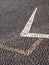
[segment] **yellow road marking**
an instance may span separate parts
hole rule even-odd
[[[16,52],[22,54],[24,54],[24,51],[20,50],[19,51],[19,47],[18,50],[16,47],[16,49],[12,47],[10,47],[0,44],[0,48],[5,49],[9,51]]]
[[[0,44],[0,48],[10,51],[19,53],[27,56],[31,54],[36,48],[43,40],[44,39],[39,39],[37,40],[36,40],[28,50],[24,51],[19,49],[20,48],[16,49],[18,48],[12,48],[14,47],[11,48],[7,46]]]
[[[43,40],[44,39],[39,39],[35,41],[32,45],[27,51],[28,52],[27,55],[30,55],[36,48]]]

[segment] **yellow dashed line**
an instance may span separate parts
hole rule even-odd
[[[44,39],[39,39],[35,41],[30,48],[26,51],[21,50],[18,48],[19,49],[15,48],[11,47],[13,48],[11,48],[7,46],[0,44],[0,48],[10,51],[19,53],[20,54],[26,55],[27,56],[31,54],[36,48],[43,40]]]

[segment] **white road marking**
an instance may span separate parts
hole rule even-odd
[[[24,37],[30,37],[41,38],[48,38],[49,40],[49,34],[45,34],[33,33],[29,33],[21,35]]]
[[[20,35],[24,34],[29,33],[29,32],[31,28],[31,26],[33,22],[37,9],[37,7],[36,7],[30,18],[22,31]]]
[[[26,37],[30,37],[41,38],[48,38],[49,40],[49,34],[45,34],[33,33],[29,33],[30,30],[33,22],[34,20],[35,15],[37,10],[37,7],[36,7],[29,20],[20,34],[20,36]]]

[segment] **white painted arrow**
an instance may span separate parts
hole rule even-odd
[[[31,28],[31,26],[33,22],[35,16],[36,10],[37,12],[37,7],[36,7],[30,18],[22,31],[20,35],[22,36],[22,34],[24,34],[29,33],[29,32]]]
[[[33,22],[34,20],[35,15],[37,11],[37,7],[36,7],[30,18],[24,28],[20,34],[20,36],[26,37],[30,37],[41,38],[48,38],[49,40],[49,34],[45,34],[33,33],[29,33],[30,30]]]
[[[24,37],[30,37],[41,38],[49,38],[49,34],[45,34],[33,33],[29,33],[21,35]]]

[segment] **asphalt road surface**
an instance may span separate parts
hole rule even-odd
[[[28,55],[28,56],[21,53],[21,50],[20,53],[15,52],[14,50],[15,48],[20,50],[20,49],[24,51],[28,50],[34,43],[37,39],[38,41],[38,38],[21,37],[20,34],[24,28],[24,27],[29,19],[31,15],[36,7],[38,8],[35,16],[34,21],[31,28],[30,32],[33,33],[48,34],[49,34],[49,0],[0,0],[0,65],[49,65],[49,39],[43,39],[43,42],[42,40],[41,44],[38,45],[32,53]]]

